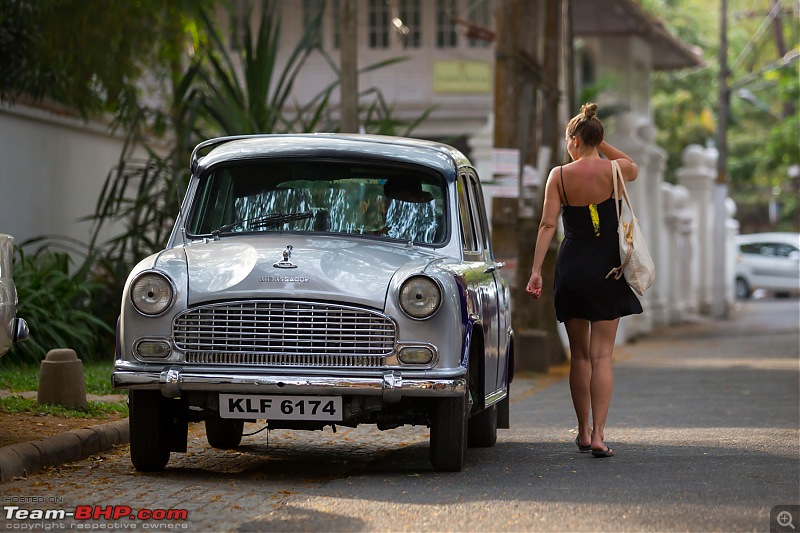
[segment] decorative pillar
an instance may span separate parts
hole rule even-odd
[[[725,265],[725,298],[728,309],[731,309],[735,302],[736,297],[735,292],[735,264],[738,251],[736,248],[735,237],[739,234],[740,226],[739,221],[734,218],[737,211],[737,207],[735,202],[732,198],[728,197],[725,202],[726,212],[725,229],[726,227],[726,241],[725,248],[726,252]]]
[[[665,193],[662,187],[668,154],[655,143],[656,135],[656,129],[651,123],[647,122],[640,125],[638,129],[639,136],[645,144],[646,156],[647,181],[644,188],[645,202],[642,207],[636,209],[642,212],[640,219],[646,219],[649,223],[643,229],[648,247],[656,267],[656,274],[653,286],[649,292],[649,299],[653,325],[657,327],[665,327],[668,323],[667,301],[668,297],[668,272],[675,267],[666,251],[666,229],[664,223],[665,212],[664,211]]]
[[[690,300],[693,295],[690,288],[695,285],[691,277],[692,273],[691,268],[687,268],[692,262],[691,236],[692,232],[692,212],[689,208],[689,191],[685,186],[662,183],[662,188],[664,200],[665,226],[666,233],[665,240],[665,254],[669,259],[667,266],[662,277],[662,282],[666,284],[665,294],[670,295],[666,300],[667,320],[670,325],[685,322],[688,316],[692,314]]]
[[[648,165],[649,160],[648,149],[646,145],[639,137],[636,131],[637,117],[632,113],[627,112],[617,116],[608,142],[628,155],[636,162],[639,168],[638,179],[625,185],[646,240],[653,225],[652,213],[648,209],[647,191],[651,188],[651,178]],[[653,318],[650,312],[651,302],[651,294],[649,290],[641,300],[644,311],[642,315],[633,315],[623,318],[620,322],[619,332],[617,338],[623,342],[648,333],[652,331]]]
[[[691,293],[688,309],[690,313],[709,313],[711,308],[712,241],[713,237],[712,215],[713,187],[715,172],[708,164],[708,155],[706,149],[699,145],[694,144],[686,147],[682,154],[683,166],[676,171],[678,183],[689,190],[689,208],[692,214],[692,228],[690,245],[692,253],[690,266],[692,286],[687,288]]]

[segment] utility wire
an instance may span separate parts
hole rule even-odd
[[[781,2],[776,2],[775,4],[760,26],[756,31],[734,62],[730,68],[730,71],[735,70],[753,49],[756,43],[762,36],[769,26],[780,13],[782,9]]]

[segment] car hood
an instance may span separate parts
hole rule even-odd
[[[347,302],[379,309],[384,308],[388,285],[398,269],[413,262],[418,262],[421,270],[434,256],[429,251],[405,246],[401,244],[379,243],[365,239],[345,239],[329,237],[302,237],[284,234],[273,236],[240,236],[187,245],[185,249],[188,267],[188,302],[189,306],[216,300],[267,298],[274,299],[310,299]],[[289,261],[284,262],[284,253],[291,246]]]

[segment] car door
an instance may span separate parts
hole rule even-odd
[[[762,250],[768,250],[771,255],[771,263],[768,269],[765,267],[765,277],[768,277],[770,285],[776,290],[788,290],[797,289],[800,282],[800,252],[797,247],[787,243],[776,242],[767,244]]]
[[[786,243],[774,242],[768,242],[758,243],[758,253],[750,256],[753,286],[773,290],[789,290],[798,288],[798,257],[800,253],[796,247]]]
[[[472,218],[479,243],[481,264],[480,269],[481,282],[478,289],[481,306],[481,319],[483,324],[486,362],[484,386],[488,402],[495,401],[492,395],[503,391],[503,377],[505,365],[505,350],[501,350],[505,336],[505,325],[501,319],[505,315],[503,298],[505,294],[502,284],[502,279],[497,271],[498,265],[494,260],[491,248],[489,227],[487,219],[483,195],[478,177],[470,170],[466,175],[468,184]]]

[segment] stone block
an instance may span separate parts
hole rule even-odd
[[[51,404],[76,409],[86,409],[88,405],[86,395],[85,380],[82,363],[73,350],[69,349],[56,349],[50,351],[40,365],[38,396],[38,404]]]

